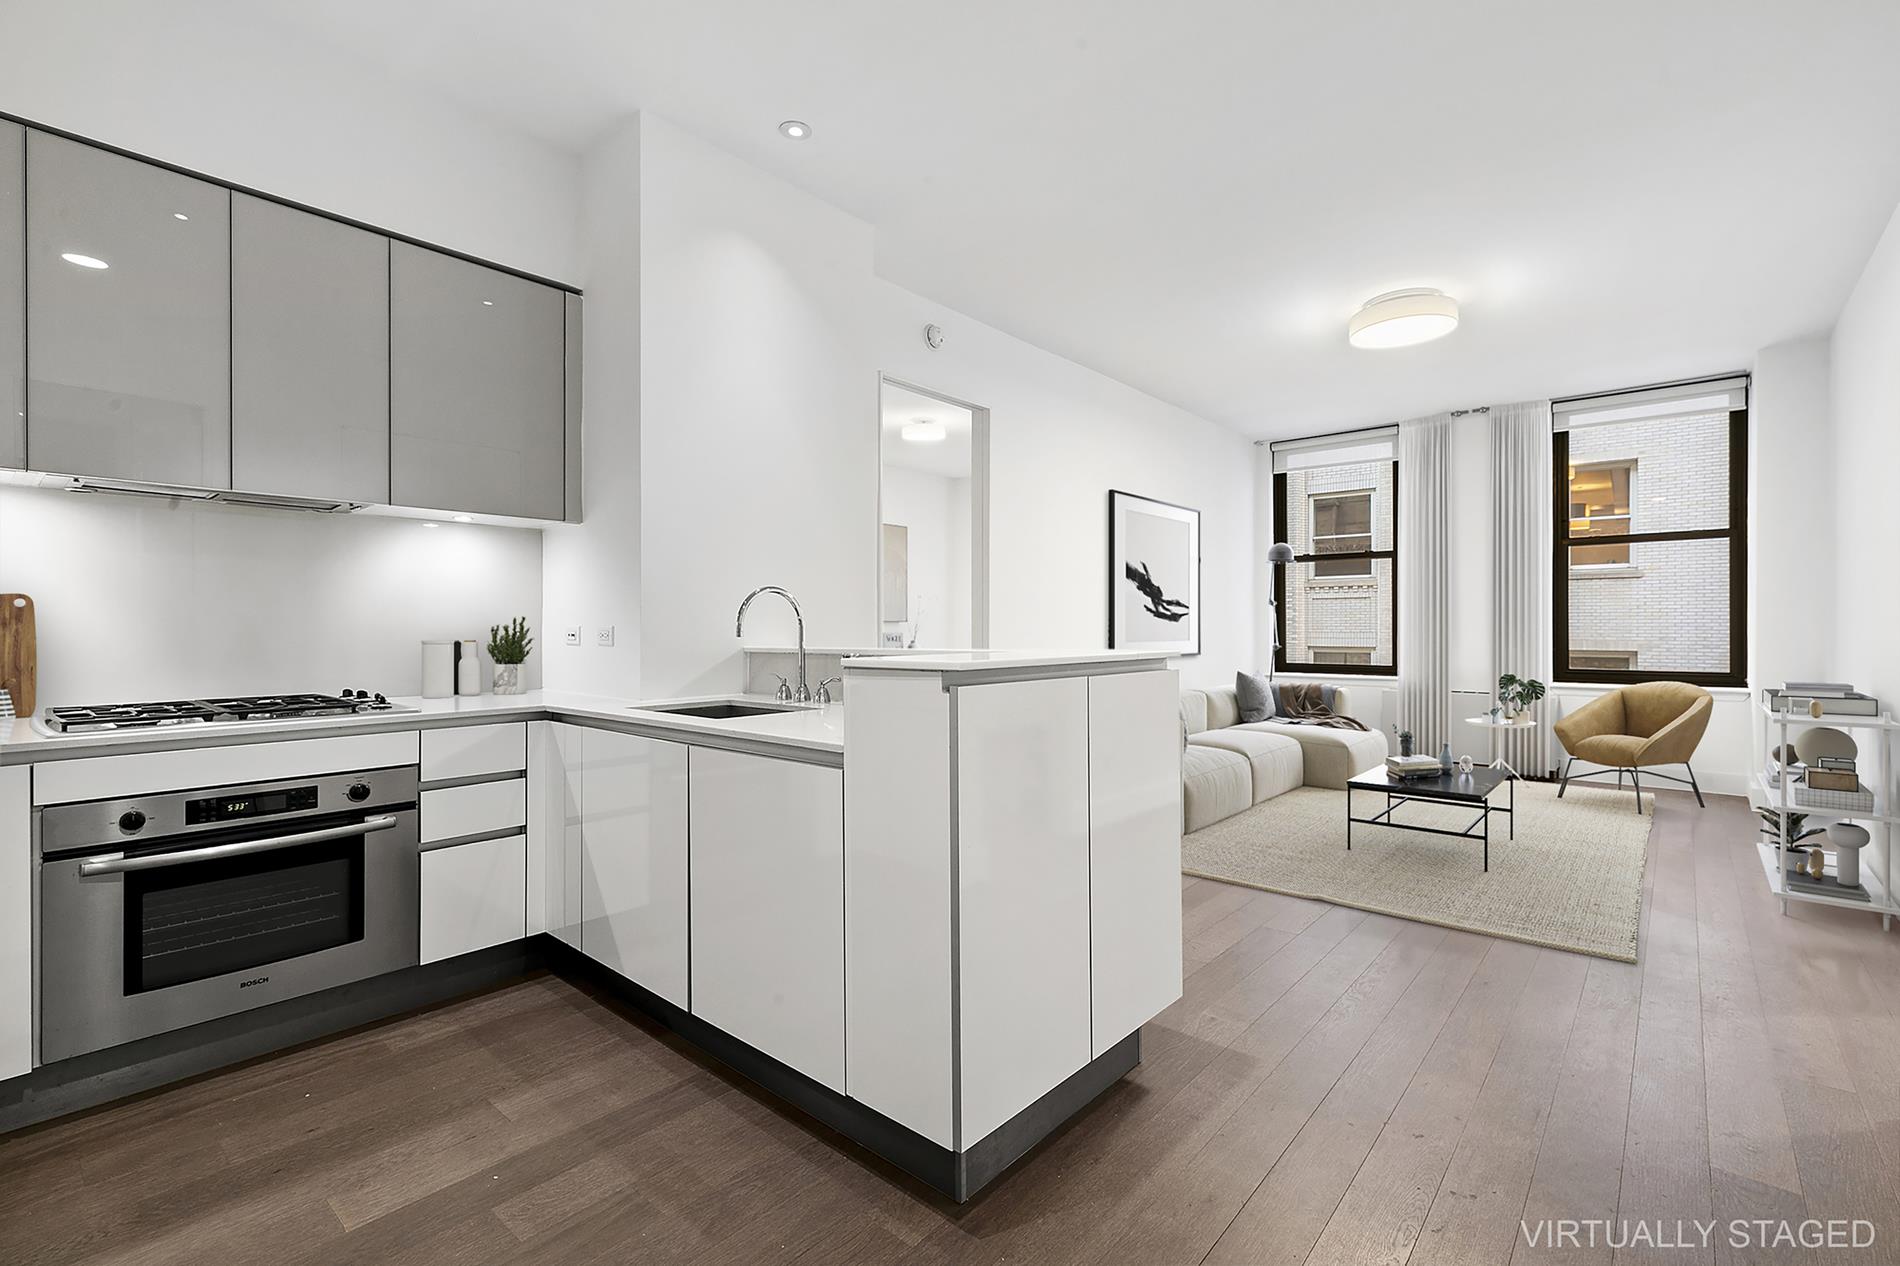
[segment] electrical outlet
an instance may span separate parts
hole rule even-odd
[[[564,641],[566,645],[577,646],[581,644],[581,628],[577,626],[567,628],[564,632]]]
[[[596,645],[600,647],[612,647],[614,643],[614,626],[605,626],[596,629]]]

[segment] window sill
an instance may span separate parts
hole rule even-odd
[[[1397,673],[1386,672],[1376,673],[1355,673],[1349,672],[1329,673],[1301,670],[1289,670],[1273,673],[1273,680],[1316,681],[1331,683],[1398,683]]]
[[[1604,683],[1585,683],[1554,681],[1548,687],[1549,692],[1592,693],[1601,693],[1623,689],[1623,685]],[[1717,699],[1749,700],[1752,688],[1746,686],[1706,686],[1701,688]]]

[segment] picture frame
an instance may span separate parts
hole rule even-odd
[[[1108,649],[1144,651],[1177,656],[1198,655],[1201,649],[1201,584],[1200,511],[1121,490],[1109,490]]]

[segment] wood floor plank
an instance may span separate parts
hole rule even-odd
[[[1541,950],[1515,942],[1494,941],[1386,1122],[1306,1260],[1316,1264],[1406,1261],[1444,1176],[1463,1123],[1474,1106]]]

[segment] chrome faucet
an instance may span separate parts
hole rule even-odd
[[[797,623],[798,653],[797,684],[791,695],[791,702],[799,704],[811,703],[811,693],[807,684],[806,659],[802,613],[796,600],[787,590],[777,586],[762,586],[749,593],[739,606],[735,622],[735,638],[743,636],[743,619],[748,608],[756,597],[764,593],[772,593],[784,598],[792,607]]]
[[[830,688],[834,685],[841,685],[842,677],[834,675],[823,680],[819,685],[816,692],[817,702],[821,705],[830,705],[835,701]]]

